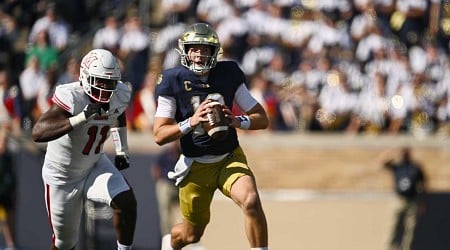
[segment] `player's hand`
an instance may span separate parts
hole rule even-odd
[[[208,121],[207,117],[206,116],[208,112],[209,107],[209,103],[212,102],[211,100],[207,99],[199,105],[192,117],[191,116],[190,122],[191,127],[195,127],[204,121]]]
[[[231,110],[225,105],[223,105],[223,112],[225,113],[225,117],[227,117],[230,121],[229,127],[230,126],[235,128],[239,128],[240,126],[240,122],[239,120]]]
[[[129,160],[129,156],[125,153],[121,154],[116,154],[115,159],[115,165],[118,170],[122,170],[126,169],[130,167]]]
[[[91,103],[87,105],[86,105],[84,109],[83,108],[83,112],[85,116],[86,120],[90,120],[96,117],[101,115],[101,104],[97,103]]]
[[[101,115],[101,104],[95,103],[90,103],[84,107],[83,111],[76,115],[69,118],[69,122],[73,128],[74,128],[89,121],[94,118]]]

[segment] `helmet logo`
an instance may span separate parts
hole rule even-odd
[[[86,68],[90,68],[90,66],[94,61],[98,60],[98,58],[96,54],[92,53],[90,53],[90,54],[86,56],[82,62]]]

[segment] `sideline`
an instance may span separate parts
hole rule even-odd
[[[348,191],[320,191],[316,190],[296,189],[264,189],[259,191],[261,199],[266,201],[287,202],[298,202],[305,201],[322,200],[320,201],[329,200],[346,201],[350,200],[355,201],[365,201],[388,200],[395,200],[396,198],[395,194],[391,192],[370,192]],[[222,201],[229,200],[228,198],[218,191],[214,194],[214,200]]]
[[[290,148],[294,147],[299,148],[321,148],[326,149],[340,147],[352,147],[359,146],[368,148],[379,147],[417,146],[434,148],[447,147],[450,141],[450,138],[434,135],[421,138],[410,135],[348,135],[340,133],[316,133],[274,132],[262,131],[264,132],[246,133],[239,133],[239,140],[243,147],[250,146],[256,148]],[[139,153],[150,153],[160,151],[163,147],[158,146],[154,141],[151,133],[128,132],[130,150]],[[108,140],[105,144],[105,150],[112,152],[113,148],[112,140]]]

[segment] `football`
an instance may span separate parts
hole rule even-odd
[[[209,113],[207,115],[208,121],[202,123],[203,129],[207,132],[209,136],[215,140],[219,141],[223,141],[227,137],[230,121],[226,116],[225,118],[225,114],[222,109],[222,105],[218,102],[214,101],[215,102],[211,102],[211,109]]]

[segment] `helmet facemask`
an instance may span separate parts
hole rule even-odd
[[[88,93],[89,96],[96,101],[102,103],[108,103],[115,92],[116,90],[118,80],[113,80],[94,77],[90,77],[90,93]]]
[[[203,54],[194,56],[190,55],[189,50],[191,49],[192,45],[187,45],[186,48],[186,54],[185,58],[186,64],[185,66],[195,73],[200,75],[204,75],[206,73],[216,65],[217,61],[217,51],[214,46],[211,46],[207,45],[211,48],[210,50],[210,54],[208,55]],[[195,53],[200,53],[198,52],[192,52]],[[194,59],[191,57],[195,57]]]

